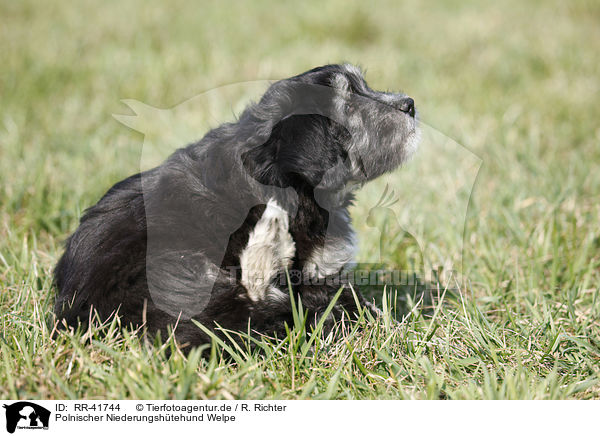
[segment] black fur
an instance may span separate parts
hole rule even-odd
[[[247,331],[249,322],[253,331],[268,334],[282,334],[292,318],[289,299],[268,299],[252,302],[240,280],[239,257],[268,200],[274,198],[289,213],[291,234],[296,246],[292,270],[303,271],[315,250],[330,241],[346,244],[352,235],[347,209],[353,198],[350,186],[357,186],[397,167],[410,154],[411,142],[417,140],[413,101],[402,94],[381,93],[370,90],[356,68],[345,65],[328,65],[273,84],[258,103],[249,106],[235,123],[225,124],[211,131],[200,141],[178,150],[157,168],[130,177],[114,185],[81,219],[80,226],[67,241],[65,252],[55,268],[55,284],[58,290],[55,312],[71,326],[86,322],[92,310],[103,320],[118,312],[123,322],[137,327],[143,323],[149,332],[165,332],[179,320],[175,333],[180,342],[196,345],[208,342],[209,338],[192,322],[192,318],[213,329],[217,324],[227,329]],[[339,286],[322,284],[294,284],[293,294],[300,297],[311,318],[316,319],[327,306]],[[355,301],[350,291],[345,288],[335,311],[356,312]]]

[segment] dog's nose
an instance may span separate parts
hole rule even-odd
[[[408,97],[404,98],[400,101],[399,109],[403,112],[408,113],[411,117],[415,117],[415,112],[414,101],[412,98]]]

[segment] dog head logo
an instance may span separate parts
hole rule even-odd
[[[43,407],[31,402],[22,401],[8,405],[4,405],[6,417],[6,428],[9,433],[14,433],[16,429],[48,429],[49,425],[49,420],[51,412]]]

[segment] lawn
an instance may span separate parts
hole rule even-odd
[[[182,2],[0,1],[0,385],[0,398],[31,399],[82,398],[149,398],[510,399],[598,399],[600,395],[600,29],[600,3],[594,0],[542,1],[348,2],[219,2],[207,1],[202,5]],[[285,78],[321,64],[342,61],[361,64],[373,89],[402,90],[415,98],[425,128],[421,151],[407,167],[365,188],[352,212],[360,243],[359,262],[403,270],[416,240],[432,265],[452,265],[458,273],[424,296],[405,287],[374,286],[367,291],[384,305],[385,317],[376,320],[364,315],[357,324],[340,326],[342,338],[307,336],[300,310],[287,338],[280,342],[260,341],[257,353],[216,342],[210,359],[202,358],[199,350],[183,355],[171,338],[154,345],[116,324],[53,337],[51,272],[66,237],[76,228],[81,211],[95,203],[113,183],[140,170],[149,137],[118,122],[112,114],[133,114],[120,100],[131,99],[159,108],[172,108],[207,91],[249,81]],[[232,88],[234,104],[216,104],[207,125],[230,119],[249,96],[248,87]],[[395,221],[384,214],[373,218],[370,213],[387,185],[393,190]],[[221,351],[228,347],[234,361],[224,359]],[[200,128],[190,139],[204,135]],[[185,144],[172,142],[165,149]]]

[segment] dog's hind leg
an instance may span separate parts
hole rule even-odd
[[[250,299],[255,302],[270,298],[288,298],[286,293],[273,286],[273,282],[286,267],[290,267],[295,253],[295,244],[289,232],[289,219],[286,211],[278,205],[272,198],[268,203],[262,216],[250,234],[247,246],[240,255],[240,264],[242,277],[241,281],[246,288]]]

